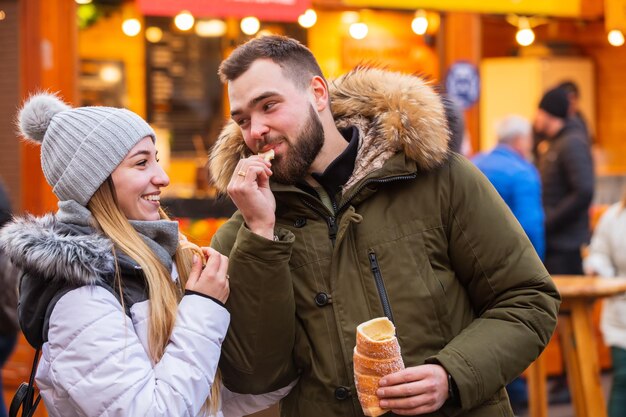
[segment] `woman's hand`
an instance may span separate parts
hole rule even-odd
[[[227,272],[228,268],[228,258],[211,248],[203,247],[202,250],[208,260],[205,267],[202,269],[202,260],[196,255],[194,255],[192,268],[185,287],[188,290],[194,291],[214,298],[225,304],[230,292]]]

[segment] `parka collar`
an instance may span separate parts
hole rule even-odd
[[[449,137],[443,104],[437,93],[423,80],[415,76],[386,71],[380,69],[360,67],[330,83],[331,104],[336,124],[339,129],[356,126],[360,133],[359,151],[353,174],[343,189],[349,189],[375,170],[379,170],[395,154],[401,152],[410,160],[415,162],[417,169],[428,171],[440,166],[447,158]],[[233,121],[229,121],[222,131],[210,155],[210,172],[218,192],[224,193],[239,160],[252,154],[244,142],[240,129]]]

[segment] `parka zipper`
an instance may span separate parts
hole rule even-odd
[[[300,198],[302,202],[326,221],[329,231],[329,237],[334,247],[338,228],[338,226],[336,221],[341,212],[347,208],[353,198],[364,188],[368,185],[374,183],[382,184],[400,180],[416,179],[417,173],[412,174],[379,179],[371,179],[366,181],[358,187],[342,205],[337,209],[334,199],[331,199],[333,207],[335,210],[335,214],[330,216],[317,208],[311,203],[304,198]]]
[[[385,288],[383,279],[378,262],[376,254],[373,250],[368,253],[369,257],[370,267],[374,277],[375,282],[381,302],[385,316],[393,323],[394,321],[387,293]]]
[[[329,238],[334,246],[338,229],[335,215],[329,215],[316,207],[305,199],[302,199],[303,203],[308,207],[315,212],[322,218],[326,221],[329,231]]]

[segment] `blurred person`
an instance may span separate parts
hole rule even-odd
[[[541,181],[536,167],[528,161],[532,158],[532,127],[529,121],[520,116],[512,115],[501,120],[498,124],[496,130],[498,145],[490,152],[477,155],[473,160],[476,165],[488,178],[520,223],[541,259],[544,259],[545,249],[544,215],[541,197]]]
[[[558,88],[547,91],[540,102],[534,123],[534,129],[546,136],[545,146],[541,148],[538,161],[538,167],[542,182],[542,196],[545,215],[546,245],[545,265],[551,274],[583,275],[581,248],[589,242],[590,235],[589,222],[589,209],[592,201],[594,189],[594,174],[593,163],[588,142],[580,130],[566,124],[569,103],[566,93]]]
[[[30,97],[19,112],[19,125],[23,136],[41,146],[41,162],[44,175],[59,200],[59,210],[53,215],[18,217],[0,232],[0,246],[21,270],[19,320],[23,332],[30,345],[41,348],[42,354],[36,374],[36,381],[49,416],[192,416],[221,415],[218,361],[230,318],[224,305],[229,295],[228,258],[211,249],[194,247],[179,232],[177,223],[169,220],[160,207],[160,191],[169,184],[169,178],[158,163],[155,134],[149,125],[136,114],[124,109],[101,107],[71,108],[54,95],[43,93]],[[225,411],[236,396],[224,391],[223,406]],[[276,400],[269,395],[267,406]]]
[[[472,160],[492,183],[521,225],[542,260],[545,250],[544,216],[541,198],[541,184],[538,171],[534,165],[528,161],[532,158],[532,127],[529,121],[520,116],[510,115],[499,121],[496,127],[497,143],[495,148],[489,152],[476,155]],[[518,377],[506,387],[514,410],[517,411],[525,407],[528,401],[526,382],[522,377]]]
[[[567,123],[572,125],[572,127],[579,129],[586,136],[590,143],[591,143],[589,130],[584,117],[580,109],[580,91],[578,86],[574,81],[568,80],[559,84],[557,88],[561,89],[566,92],[569,102]]]
[[[299,381],[280,406],[282,416],[363,416],[354,380],[352,360],[357,324],[384,315],[394,322],[406,369],[383,377],[375,392],[381,407],[401,415],[513,416],[504,387],[541,353],[554,328],[559,301],[556,289],[520,226],[490,184],[468,160],[448,149],[449,138],[441,99],[421,78],[372,68],[359,68],[328,84],[310,50],[291,38],[266,35],[239,46],[220,66],[220,76],[227,86],[232,120],[223,131],[211,153],[211,170],[217,187],[230,196],[239,211],[213,235],[212,246],[230,257],[233,291],[227,305],[233,317],[220,364],[226,386],[238,392],[262,392],[279,387],[299,375]],[[270,162],[257,153],[273,151],[276,157]]]
[[[18,272],[13,266],[4,252],[0,249],[0,417],[6,417],[7,413],[4,401],[2,378],[1,370],[7,360],[11,354],[16,344],[19,327],[17,319],[17,280]],[[11,208],[10,201],[2,182],[0,182],[0,229],[11,220]]]
[[[546,250],[544,264],[550,274],[583,275],[581,250],[589,241],[590,236],[589,217],[589,209],[592,201],[595,181],[593,164],[588,139],[580,128],[568,123],[569,101],[567,94],[563,89],[555,88],[546,92],[540,101],[534,122],[534,130],[545,138],[539,146],[537,163],[542,183],[542,197],[545,216]],[[563,403],[571,401],[565,376],[558,377],[550,390],[550,401],[554,403]]]
[[[583,262],[583,267],[586,274],[593,276],[599,275],[604,278],[610,279],[614,277],[626,277],[626,191],[621,202],[610,206],[600,219],[594,231],[587,255]],[[609,399],[608,412],[609,417],[622,417],[626,415],[626,296],[622,295],[604,300],[601,317],[601,329],[605,344],[611,348],[611,354],[613,370],[613,380]]]

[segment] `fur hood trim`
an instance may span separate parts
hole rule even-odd
[[[386,153],[403,151],[409,159],[414,160],[420,169],[428,171],[440,166],[447,159],[449,134],[443,105],[440,97],[428,83],[419,77],[373,68],[360,67],[350,72],[329,84],[333,114],[338,128],[356,125],[362,130],[364,125],[367,132],[375,132],[379,147],[385,148]],[[209,165],[212,178],[219,192],[224,193],[239,159],[248,157],[251,153],[245,144],[239,127],[231,119],[222,130],[211,153]]]
[[[96,233],[82,234],[73,232],[70,226],[60,223],[51,213],[40,217],[29,215],[15,219],[0,231],[0,247],[11,259],[14,264],[25,272],[58,282],[64,281],[71,285],[93,285],[100,281],[102,277],[115,272],[115,265],[112,251],[113,245],[109,239]]]

